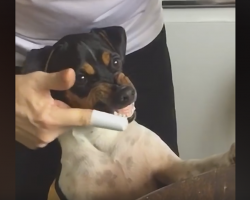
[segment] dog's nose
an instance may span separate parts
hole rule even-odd
[[[130,86],[123,86],[118,88],[115,94],[115,95],[114,99],[115,103],[121,105],[121,106],[125,106],[131,104],[134,100],[135,102],[135,99],[136,93],[134,88]]]
[[[120,93],[120,101],[124,103],[128,102],[129,101],[134,98],[135,92],[133,88],[131,87],[126,87],[124,88],[119,91]]]

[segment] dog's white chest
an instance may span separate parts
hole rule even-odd
[[[121,199],[132,199],[144,192],[145,193],[144,189],[151,191],[156,187],[151,180],[152,178],[151,170],[149,167],[147,158],[144,154],[144,149],[148,146],[139,133],[135,134],[133,131],[128,129],[126,132],[119,132],[96,129],[94,130],[86,129],[84,134],[66,134],[59,139],[62,147],[62,169],[59,181],[60,188],[69,200],[96,200],[117,199],[117,195]],[[129,128],[133,130],[133,126]]]

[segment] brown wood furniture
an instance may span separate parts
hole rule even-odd
[[[143,197],[137,200],[235,200],[235,165],[225,168],[214,170],[200,175],[189,179],[178,182],[162,188]]]

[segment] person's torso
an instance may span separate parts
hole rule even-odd
[[[85,32],[89,32],[92,28],[118,25],[125,28],[127,35],[127,54],[142,48],[151,42],[158,34],[162,28],[163,24],[161,0],[77,0],[16,0],[16,46],[20,45],[27,50],[46,45],[53,45],[57,40],[66,35]]]

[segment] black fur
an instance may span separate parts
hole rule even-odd
[[[125,31],[122,27],[114,26],[113,27],[101,28],[95,28],[89,33],[74,34],[65,36],[52,46],[47,46],[41,49],[32,50],[28,53],[22,73],[24,74],[36,71],[45,71],[49,73],[56,72],[69,68],[75,69],[76,79],[74,86],[69,90],[80,98],[88,96],[91,90],[98,84],[106,83],[109,84],[112,89],[115,96],[121,86],[117,84],[114,78],[116,74],[121,72],[124,61],[126,50],[126,35]],[[113,112],[112,107],[115,109],[128,105],[116,103],[119,101],[119,94],[116,102],[110,102],[111,106],[102,101],[98,102],[92,109],[96,109],[107,112]],[[66,97],[64,91],[51,91],[52,96],[56,99],[60,100],[70,105],[70,103]],[[81,69],[85,62],[89,64],[94,68],[95,73],[90,75],[91,74],[86,73]],[[103,52],[109,52],[110,56],[110,62],[108,66],[105,65],[102,59]],[[111,94],[109,99],[114,99]]]

